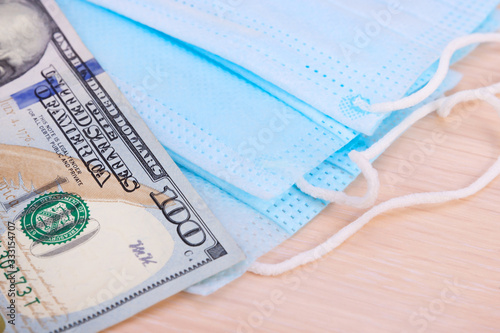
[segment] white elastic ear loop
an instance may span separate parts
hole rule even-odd
[[[352,151],[349,154],[350,159],[357,164],[366,180],[368,189],[364,197],[349,196],[342,192],[329,190],[311,185],[306,179],[301,178],[296,184],[303,192],[317,198],[330,202],[347,205],[358,208],[368,208],[373,206],[378,196],[380,186],[380,182],[377,171],[372,166],[371,161],[385,151],[399,136],[416,122],[441,106],[447,98],[441,98],[424,106],[412,113],[406,118],[402,122],[364,152]]]
[[[373,206],[377,198],[380,187],[380,183],[377,171],[373,167],[370,160],[365,157],[363,152],[353,151],[349,152],[349,157],[360,169],[366,180],[368,185],[368,189],[364,197],[350,196],[342,192],[325,189],[311,185],[306,179],[302,178],[295,183],[303,192],[325,201],[338,203],[360,208],[367,208]]]
[[[420,193],[407,195],[391,199],[376,206],[369,210],[356,220],[342,229],[326,241],[313,249],[299,254],[289,259],[277,264],[267,264],[256,262],[249,269],[250,272],[261,275],[273,276],[282,274],[297,267],[316,260],[333,250],[358,231],[375,217],[389,210],[423,204],[442,203],[457,199],[464,198],[474,194],[481,190],[500,174],[500,156],[495,163],[478,179],[470,185],[462,189],[451,191]],[[455,105],[460,102],[470,100],[473,96],[477,99],[481,99],[486,101],[493,105],[500,117],[500,100],[492,94],[500,92],[500,84],[496,84],[487,88],[483,88],[464,92],[461,94],[462,100],[453,99]],[[414,112],[421,115],[425,113],[429,113],[429,109],[434,110],[446,104],[444,99],[439,100],[428,104]],[[389,138],[393,137],[404,129],[408,124],[403,122],[387,134]],[[417,120],[421,118],[415,117]]]
[[[478,33],[464,36],[456,39],[449,43],[440,56],[439,65],[435,74],[429,82],[422,88],[413,94],[411,95],[396,101],[386,102],[373,104],[368,106],[366,111],[371,112],[383,113],[388,112],[405,109],[416,105],[420,103],[430,96],[437,90],[446,77],[448,72],[453,54],[460,49],[473,44],[489,42],[500,42],[500,33],[490,33],[482,34]]]
[[[440,107],[437,112],[439,116],[444,118],[448,116],[455,105],[459,103],[480,99],[487,101],[491,104],[496,108],[496,97],[493,95],[499,91],[500,91],[500,82],[483,88],[467,90],[458,92],[446,98]]]
[[[353,162],[357,164],[366,180],[368,188],[366,193],[363,197],[351,196],[345,194],[344,192],[334,191],[311,185],[305,178],[300,178],[296,183],[299,189],[305,193],[317,198],[330,202],[334,202],[338,204],[344,204],[358,208],[368,208],[374,205],[378,196],[380,185],[377,172],[371,165],[370,160],[376,157],[385,150],[381,149],[388,146],[386,142],[391,142],[409,127],[401,126],[399,133],[394,132],[391,136],[386,137],[384,142],[378,142],[369,149],[363,152],[352,151],[349,156]],[[367,106],[369,112],[385,113],[404,109],[415,106],[423,101],[435,92],[443,82],[447,75],[453,54],[458,50],[472,44],[488,42],[500,42],[500,33],[490,33],[488,34],[472,34],[458,38],[449,43],[442,53],[439,62],[438,68],[434,76],[422,89],[411,95],[397,101],[380,103]],[[434,104],[427,105],[427,112],[423,110],[418,114],[413,114],[405,120],[405,123],[410,125],[422,117],[435,110],[445,99],[441,99]],[[446,106],[442,112],[448,112],[452,109]],[[454,105],[453,100],[450,100],[448,105]],[[461,99],[460,95],[455,97]]]

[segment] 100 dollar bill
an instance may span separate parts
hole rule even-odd
[[[0,291],[0,331],[39,332],[96,331],[116,323],[185,288],[227,268],[243,259],[242,253],[191,186],[140,118],[82,43],[53,0],[0,0]]]

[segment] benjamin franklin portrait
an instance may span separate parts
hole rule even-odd
[[[28,0],[0,0],[0,87],[10,82],[23,75],[40,61],[46,49],[51,37],[51,23],[49,19],[42,9],[34,1]]]

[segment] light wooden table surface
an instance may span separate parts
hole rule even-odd
[[[315,264],[304,266],[282,277],[261,277],[249,273],[208,297],[197,296],[184,293],[178,294],[111,328],[108,332],[418,332],[500,332],[500,178],[475,196],[451,203],[396,210],[378,217],[339,248]],[[456,189],[468,185],[485,171],[500,154],[500,119],[488,104],[475,102],[457,106],[452,113],[453,121],[445,121],[434,114],[421,121],[401,137],[374,165],[381,172],[382,188],[379,202],[407,193]],[[331,205],[294,237],[260,260],[269,263],[285,259],[302,250],[311,248],[362,214],[363,210],[337,205]],[[483,45],[453,68],[466,75],[455,91],[485,86],[500,81],[500,45]],[[420,156],[418,143],[431,138],[434,130],[446,136],[444,142],[433,147],[423,160],[414,161]],[[347,189],[350,194],[364,194],[364,180],[359,178]],[[275,295],[282,295],[281,299],[269,306]]]

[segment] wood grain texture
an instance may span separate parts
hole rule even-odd
[[[204,297],[181,293],[111,328],[107,332],[345,332],[500,332],[500,177],[475,196],[451,203],[396,210],[378,217],[339,248],[316,263],[299,268],[284,276],[272,278],[257,276],[249,273],[210,296]],[[484,172],[500,154],[500,121],[491,107],[484,103],[475,102],[457,106],[452,113],[452,121],[447,121],[432,115],[421,121],[401,137],[375,164],[381,175],[382,189],[379,202],[407,193],[460,188],[469,184]],[[331,205],[297,235],[260,260],[264,262],[277,262],[316,245],[362,214],[363,210],[337,205]],[[453,67],[465,76],[455,91],[475,88],[500,81],[500,45],[482,45],[465,60]],[[432,139],[434,132],[443,135],[442,142],[428,147],[427,154],[420,153],[423,143]],[[363,194],[364,180],[358,178],[348,189],[348,194]],[[261,304],[268,305],[262,315]]]

